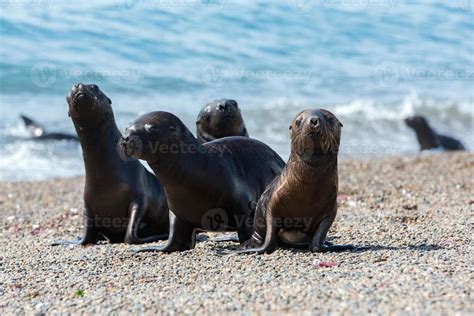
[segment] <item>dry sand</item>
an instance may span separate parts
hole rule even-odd
[[[473,189],[474,153],[447,153],[436,155],[386,158],[368,161],[345,161],[340,163],[340,202],[339,215],[329,235],[332,242],[371,246],[370,250],[339,253],[314,254],[305,251],[279,250],[270,255],[217,256],[218,249],[233,247],[231,243],[200,242],[194,250],[170,254],[133,254],[131,250],[140,246],[102,244],[88,247],[72,246],[50,247],[48,243],[57,239],[77,237],[81,232],[82,194],[83,178],[53,180],[43,182],[1,183],[0,203],[3,226],[1,234],[0,314],[23,313],[107,313],[111,312],[212,313],[294,312],[352,314],[368,313],[423,314],[473,314],[473,256],[472,229],[474,201]]]

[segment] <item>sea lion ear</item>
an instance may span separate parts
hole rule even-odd
[[[339,126],[342,127],[343,127],[343,125],[340,121],[339,123]]]
[[[289,128],[289,130],[292,130],[292,125],[290,125]]]
[[[71,117],[70,111],[68,111],[68,117]]]
[[[109,104],[113,104],[112,103],[111,99],[107,97],[107,98],[109,102]]]

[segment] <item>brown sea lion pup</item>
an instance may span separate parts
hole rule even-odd
[[[214,231],[224,231],[237,230],[240,243],[251,238],[255,203],[273,178],[281,172],[285,162],[271,148],[259,141],[249,138],[236,136],[224,138],[202,144],[201,145],[179,118],[168,112],[153,112],[140,117],[127,128],[122,141],[125,153],[136,158],[146,160],[160,181],[164,185],[170,208],[170,236],[167,244],[163,247],[144,248],[138,251],[155,251],[168,252],[189,250],[195,247],[195,230]]]
[[[305,110],[297,115],[290,126],[291,134],[291,154],[286,166],[280,175],[275,178],[259,199],[257,206],[254,223],[254,232],[251,239],[244,244],[244,248],[236,253],[272,253],[277,247],[279,240],[288,245],[293,245],[299,248],[304,245],[314,252],[339,251],[353,249],[353,245],[333,245],[325,242],[327,233],[336,216],[337,210],[338,176],[338,152],[340,141],[342,124],[333,114],[325,110]]]
[[[69,114],[74,124],[82,148],[85,167],[85,185],[84,194],[85,212],[84,233],[82,239],[75,241],[62,241],[56,242],[52,245],[67,244],[94,244],[105,238],[114,243],[119,242],[138,244],[162,240],[168,238],[169,224],[169,211],[163,187],[152,173],[148,172],[138,160],[125,159],[120,155],[118,143],[121,138],[121,134],[116,125],[110,99],[94,84],[89,85],[81,83],[73,86],[67,98],[67,102],[69,106]]]
[[[236,101],[228,99],[219,99],[207,104],[203,107],[198,115],[196,123],[197,128],[196,133],[198,141],[202,143],[229,136],[239,136],[250,137],[246,129],[240,110]]]
[[[406,118],[404,121],[407,126],[411,128],[415,131],[420,148],[420,151],[425,150],[435,149],[450,150],[465,150],[464,145],[460,141],[448,136],[441,135],[436,133],[429,125],[427,120],[422,116],[416,115]]]

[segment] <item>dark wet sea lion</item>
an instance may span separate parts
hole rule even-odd
[[[338,152],[340,141],[342,124],[333,114],[325,110],[306,110],[297,115],[290,126],[291,132],[291,154],[286,166],[280,175],[274,179],[259,199],[256,210],[253,237],[242,246],[247,249],[236,251],[240,253],[271,253],[276,249],[279,240],[288,245],[293,245],[299,248],[304,245],[314,252],[338,251],[353,249],[352,245],[333,245],[325,242],[327,233],[336,216],[337,210],[338,176]]]
[[[151,242],[166,239],[168,235],[169,219],[169,211],[163,188],[154,175],[146,170],[144,166],[137,160],[123,159],[120,154],[118,145],[121,135],[116,125],[110,99],[95,85],[78,84],[74,86],[67,97],[69,108],[69,114],[75,126],[83,152],[86,173],[84,194],[85,210],[84,234],[81,240],[57,242],[53,244],[94,244],[104,237],[112,242],[124,242],[132,244]]]
[[[65,133],[49,132],[42,126],[30,118],[24,115],[20,115],[20,116],[29,132],[30,132],[33,140],[65,140],[78,141],[77,136],[70,134]]]
[[[132,157],[146,160],[164,186],[171,212],[170,217],[170,237],[166,246],[162,248],[154,247],[141,249],[140,251],[156,251],[169,252],[186,250],[194,248],[196,230],[220,231],[237,230],[240,242],[249,239],[252,233],[252,222],[255,204],[258,199],[272,179],[281,172],[285,162],[271,148],[257,140],[237,136],[224,138],[202,144],[201,145],[179,118],[168,112],[153,112],[140,117],[127,128],[122,143],[125,152]]]
[[[228,99],[219,99],[207,104],[203,107],[198,115],[196,123],[197,128],[196,133],[198,141],[202,143],[229,136],[242,136],[247,137],[249,136],[244,123],[240,110],[236,101]]]
[[[415,115],[416,116],[409,117],[404,120],[406,125],[414,130],[416,134],[418,142],[419,142],[420,150],[441,149],[449,151],[450,150],[465,150],[464,145],[460,141],[448,136],[441,135],[436,133],[430,126],[427,120],[423,116]]]

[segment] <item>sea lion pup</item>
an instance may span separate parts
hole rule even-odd
[[[164,186],[170,208],[170,236],[165,246],[144,248],[138,251],[155,251],[168,252],[189,250],[195,247],[195,230],[214,231],[222,231],[237,230],[239,241],[243,242],[251,237],[254,205],[267,186],[282,169],[285,163],[270,147],[257,140],[237,136],[224,138],[202,144],[201,145],[179,118],[168,112],[151,112],[137,119],[126,130],[121,143],[126,153],[135,158],[146,160]]]
[[[291,154],[286,166],[280,175],[276,177],[261,196],[257,205],[252,238],[243,245],[243,249],[236,253],[270,253],[277,249],[278,239],[289,245],[300,247],[304,245],[314,252],[339,251],[353,249],[353,245],[334,245],[325,243],[326,235],[336,216],[337,210],[338,175],[338,152],[340,141],[342,124],[333,114],[325,110],[306,110],[299,113],[292,122],[290,127],[291,133]]]
[[[105,238],[114,243],[121,242],[132,244],[138,244],[162,240],[168,238],[169,216],[169,211],[163,188],[154,175],[146,170],[144,166],[137,160],[126,159],[125,155],[121,157],[118,144],[121,134],[116,125],[110,99],[94,84],[87,85],[79,83],[73,87],[66,99],[69,106],[69,113],[77,132],[82,149],[86,173],[84,194],[85,210],[84,235],[80,241],[61,241],[53,244],[94,244]]]
[[[203,107],[198,115],[196,123],[197,128],[196,133],[198,141],[202,143],[229,136],[240,136],[249,137],[240,110],[236,101],[228,99],[219,99],[207,104]]]
[[[441,135],[436,133],[430,126],[427,120],[422,116],[416,115],[407,118],[406,117],[404,121],[407,126],[411,128],[415,131],[420,148],[420,151],[424,150],[435,149],[442,149],[447,151],[452,150],[465,150],[464,145],[460,141],[448,136]]]
[[[52,132],[48,132],[44,127],[25,115],[20,115],[20,117],[25,125],[25,126],[30,133],[32,140],[59,140],[78,141],[77,136],[65,133]]]

